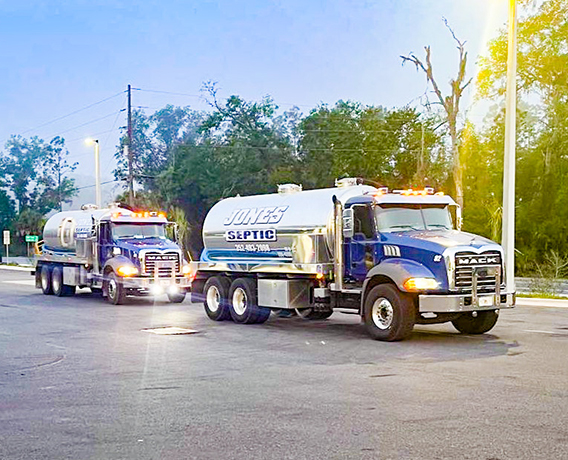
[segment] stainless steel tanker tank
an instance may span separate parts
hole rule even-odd
[[[90,236],[94,223],[110,213],[110,209],[87,209],[78,211],[67,211],[58,213],[52,216],[46,223],[43,231],[44,249],[49,249],[55,251],[69,252],[73,253],[77,251],[77,240],[81,241]]]
[[[334,218],[333,195],[344,204],[349,198],[375,191],[373,187],[361,185],[353,185],[333,188],[228,198],[221,201],[214,205],[205,218],[203,229],[204,250],[202,254],[200,266],[214,270],[232,269],[241,271],[298,272],[314,273],[321,270],[328,271],[333,260]]]

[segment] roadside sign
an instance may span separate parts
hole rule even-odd
[[[39,241],[39,237],[36,235],[26,235],[25,238],[25,242],[28,243],[36,243]]]
[[[3,244],[5,245],[9,245],[10,243],[10,231],[8,230],[4,230],[3,233]]]

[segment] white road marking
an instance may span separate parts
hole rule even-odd
[[[35,280],[33,279],[29,280],[16,280],[2,281],[3,283],[10,284],[14,284],[30,286],[35,286]]]
[[[524,332],[540,333],[545,334],[556,335],[560,333],[558,332],[548,331],[538,330],[524,330]]]
[[[148,328],[142,329],[142,331],[151,333],[159,335],[174,335],[193,334],[199,332],[196,330],[186,328],[174,327],[158,327],[156,328]]]
[[[557,308],[568,309],[568,299],[551,299],[529,298],[521,298],[517,297],[517,305],[520,306],[536,307],[553,308]]]

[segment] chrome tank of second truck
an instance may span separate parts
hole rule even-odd
[[[344,204],[349,198],[376,191],[373,187],[348,182],[338,187],[314,190],[302,191],[294,187],[286,187],[280,193],[240,197],[235,197],[222,200],[212,207],[205,219],[203,227],[204,249],[201,256],[200,267],[212,270],[225,270],[263,272],[302,273],[328,272],[333,264],[334,213],[333,195]]]
[[[94,207],[83,210],[60,212],[51,216],[45,225],[43,232],[44,248],[58,252],[64,252],[75,253],[77,249],[77,241],[89,237],[93,229],[94,224],[104,216],[110,214],[111,209],[98,209]]]

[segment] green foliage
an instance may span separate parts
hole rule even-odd
[[[302,182],[309,187],[322,187],[331,186],[335,178],[350,176],[361,177],[394,188],[429,185],[439,186],[444,183],[447,177],[447,160],[445,156],[441,136],[436,133],[434,124],[438,120],[428,119],[422,120],[419,113],[409,108],[389,111],[381,107],[363,106],[357,103],[340,101],[332,108],[322,106],[314,110],[300,123],[299,130],[301,136],[299,153],[303,168]],[[321,165],[331,165],[327,169]]]
[[[518,72],[517,81],[520,99],[517,114],[516,171],[516,246],[518,250],[517,267],[520,273],[538,274],[540,267],[548,265],[549,254],[558,254],[561,258],[568,254],[568,183],[568,143],[565,136],[568,131],[568,78],[566,74],[568,41],[568,0],[547,0],[535,6],[535,2],[525,2],[526,6],[520,9],[518,25]],[[490,45],[487,55],[481,59],[481,71],[478,76],[479,96],[487,98],[498,98],[504,94],[506,75],[507,47],[507,35],[505,29]],[[501,110],[490,122],[483,132],[481,146],[484,158],[493,164],[485,173],[485,177],[493,171],[501,175],[504,146],[504,114]],[[478,191],[471,199],[485,204],[466,208],[466,220],[469,213],[476,213],[490,202],[487,193]],[[479,181],[481,174],[479,170],[474,176],[480,188],[490,187],[492,191],[502,190],[496,181],[491,185]],[[478,159],[473,161],[473,169],[480,168]],[[479,215],[476,222],[482,227],[483,218]],[[494,206],[502,201],[499,195]]]
[[[133,174],[136,181],[143,184],[148,190],[155,190],[154,185],[156,176],[171,163],[175,165],[176,158],[174,151],[176,146],[184,142],[195,142],[200,135],[198,129],[202,122],[205,115],[200,112],[192,111],[187,107],[175,107],[170,104],[148,117],[142,110],[132,110],[132,142]],[[126,134],[121,137],[115,156],[117,163],[117,167],[114,171],[115,179],[125,179],[128,174],[128,158],[125,147],[129,142]]]
[[[16,214],[15,207],[13,201],[4,190],[0,189],[0,231],[5,229],[9,229],[9,227]]]
[[[209,208],[220,199],[238,194],[268,193],[275,190],[277,183],[294,179],[297,161],[294,155],[292,133],[286,114],[276,117],[276,107],[269,97],[257,103],[246,102],[237,96],[232,96],[222,105],[217,100],[212,92],[214,110],[201,124],[198,136],[186,140],[171,150],[177,161],[168,165],[157,177],[156,186],[166,205],[181,209],[190,223],[186,230],[185,241],[194,258],[198,257],[201,247],[201,225]],[[294,118],[294,111],[289,116]]]
[[[57,137],[48,143],[36,137],[26,139],[20,136],[12,136],[6,145],[4,152],[0,153],[0,187],[13,194],[20,214],[27,209],[32,209],[39,214],[43,215],[54,209],[59,209],[62,202],[69,202],[76,192],[73,179],[68,178],[67,174],[75,169],[76,165],[70,165],[66,159],[68,152],[65,148],[63,138]]]

